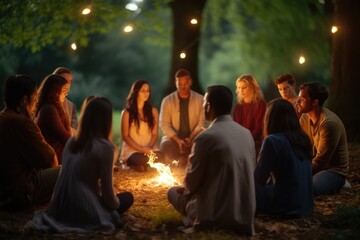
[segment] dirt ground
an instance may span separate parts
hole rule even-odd
[[[338,195],[320,196],[315,198],[315,213],[310,217],[292,220],[283,220],[264,215],[257,215],[255,221],[256,235],[252,237],[239,236],[228,233],[183,234],[176,229],[181,225],[181,216],[174,211],[168,202],[166,194],[169,187],[163,185],[157,186],[153,179],[158,176],[158,172],[154,169],[144,173],[140,173],[129,170],[121,170],[114,173],[114,186],[117,191],[129,191],[133,193],[135,200],[134,204],[125,217],[125,224],[123,228],[110,232],[100,232],[83,235],[75,234],[53,234],[36,232],[29,227],[29,220],[31,220],[33,215],[33,211],[27,211],[16,213],[10,213],[0,212],[0,239],[121,239],[214,239],[360,239],[360,233],[355,230],[348,227],[342,227],[340,228],[333,224],[329,223],[335,212],[337,207],[341,205],[354,204],[354,198],[359,204],[360,192],[360,168],[350,170],[349,182],[352,188],[343,188]],[[173,175],[180,183],[184,175],[184,168],[174,167],[172,170]],[[360,147],[356,149],[351,149],[350,156],[352,162],[360,160]],[[353,168],[355,164],[350,164]]]

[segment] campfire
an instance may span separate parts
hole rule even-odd
[[[147,181],[147,184],[155,186],[172,186],[177,185],[179,184],[178,180],[174,177],[171,171],[170,167],[162,163],[156,162],[155,162],[157,158],[156,154],[152,152],[151,154],[147,155],[145,155],[149,158],[148,163],[150,167],[154,168],[158,171],[159,175]],[[177,164],[177,162],[173,160],[173,164]]]

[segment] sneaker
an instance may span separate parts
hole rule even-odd
[[[351,185],[346,179],[345,181],[345,185],[344,183],[343,188],[350,189],[351,189]]]

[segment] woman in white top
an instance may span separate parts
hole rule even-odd
[[[110,140],[112,128],[112,115],[113,109],[111,103],[106,98],[100,97],[95,97],[86,105],[85,110],[81,116],[79,128],[75,136],[70,138],[66,144],[63,155],[62,169],[56,184],[52,200],[48,208],[42,211],[36,212],[33,220],[33,224],[36,229],[40,230],[64,233],[65,232],[77,232],[81,233],[99,230],[112,230],[121,225],[120,214],[124,213],[133,203],[133,195],[129,192],[125,192],[115,195],[113,187],[113,173],[112,169],[113,163],[114,147]]]
[[[158,138],[158,110],[152,106],[150,99],[150,86],[148,82],[144,80],[137,80],[132,86],[129,94],[126,100],[125,107],[122,113],[121,126],[121,134],[123,142],[120,159],[131,168],[137,171],[146,171],[149,167],[147,163],[149,158],[145,155],[155,152],[160,160],[163,157],[159,150],[157,142]]]

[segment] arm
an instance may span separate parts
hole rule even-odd
[[[179,147],[180,151],[182,151],[182,147],[185,143],[184,141],[180,139],[177,135],[177,131],[173,128],[172,118],[171,115],[173,114],[171,109],[177,106],[171,106],[171,101],[176,101],[170,98],[171,94],[163,100],[161,104],[159,123],[159,124],[163,132],[163,134],[177,143]]]
[[[76,112],[76,108],[75,104],[68,99],[66,97],[66,100],[65,100],[67,104],[69,112],[68,113],[69,115],[70,125],[72,132],[76,132],[76,130],[78,127],[78,121]],[[66,109],[65,112],[67,112]]]
[[[163,134],[170,138],[171,138],[178,133],[177,132],[173,127],[173,125],[171,116],[172,112],[171,108],[176,106],[171,106],[171,103],[172,99],[168,98],[171,96],[168,96],[162,101],[160,110],[159,125],[163,132]]]
[[[262,100],[260,100],[257,105],[257,109],[255,123],[255,127],[253,131],[252,130],[252,134],[254,138],[254,139],[258,140],[262,139],[262,135],[263,121],[266,109],[266,103]]]
[[[255,182],[261,185],[266,185],[266,183],[269,177],[270,177],[270,173],[273,169],[274,160],[276,157],[276,153],[272,144],[272,143],[269,138],[266,138],[263,143],[261,150],[259,154],[259,162],[257,166],[256,167],[254,175],[255,179]]]
[[[128,111],[126,110],[124,110],[121,117],[121,133],[123,141],[124,141],[130,146],[137,151],[141,153],[148,154],[150,154],[150,149],[146,148],[144,148],[136,143],[130,136],[129,127],[130,129],[129,120],[130,116]]]
[[[60,116],[55,106],[51,105],[45,105],[40,109],[37,121],[39,127],[44,131],[48,132],[55,138],[64,145],[71,135],[71,132],[66,129],[63,123],[60,118]]]
[[[203,97],[202,95],[195,95],[193,99],[192,98],[194,107],[190,108],[193,110],[190,112],[189,113],[189,118],[194,118],[198,115],[196,124],[187,141],[192,144],[193,141],[198,134],[203,131],[203,130],[205,126],[205,115],[203,105]],[[192,122],[191,119],[190,122]]]
[[[112,210],[114,210],[118,208],[120,204],[119,201],[114,192],[113,185],[113,166],[114,150],[113,146],[109,144],[110,145],[103,145],[103,150],[101,154],[101,158],[98,163],[99,165],[99,171],[101,183],[101,194],[102,192],[101,198],[106,207]]]
[[[14,130],[18,132],[17,137],[19,145],[23,151],[24,157],[30,166],[34,166],[37,169],[43,169],[53,167],[58,165],[58,160],[55,152],[51,146],[47,143],[41,133],[40,129],[30,120],[25,120],[27,121],[22,122],[20,126],[16,127]]]
[[[190,163],[188,166],[184,182],[185,187],[188,189],[190,194],[194,194],[206,179],[207,163],[208,158],[212,154],[212,150],[216,146],[211,146],[211,139],[204,137],[199,137],[195,139],[189,159]]]
[[[152,108],[152,112],[154,119],[154,128],[152,129],[152,133],[150,141],[148,145],[148,147],[152,149],[156,144],[158,139],[158,112],[156,108],[154,107]]]
[[[316,151],[312,161],[313,174],[325,169],[326,165],[328,164],[334,153],[337,147],[337,145],[341,136],[341,131],[338,125],[334,122],[325,122],[320,127],[317,142],[314,137],[314,150]]]
[[[76,130],[78,127],[78,120],[76,110],[76,106],[74,105],[75,104],[69,101],[71,104],[71,116],[70,116],[71,118],[70,125],[72,129],[76,132]]]

